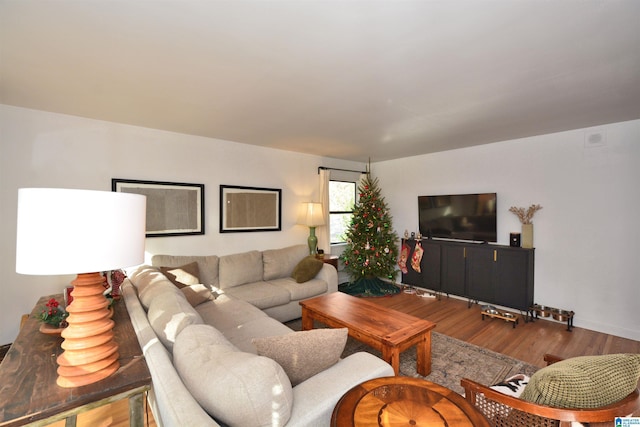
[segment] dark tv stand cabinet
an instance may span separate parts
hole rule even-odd
[[[420,267],[421,272],[415,271],[411,266],[411,257],[407,263],[408,272],[402,274],[402,283],[444,293],[464,297],[470,300],[507,307],[527,312],[534,302],[534,250],[501,245],[459,242],[431,239],[422,239],[421,243],[424,251]],[[413,253],[417,241],[413,239],[402,240],[407,243]]]

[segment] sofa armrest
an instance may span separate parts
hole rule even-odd
[[[139,301],[133,284],[127,278],[121,288],[126,306],[152,378],[152,389],[148,396],[148,400],[157,425],[161,427],[170,427],[184,425],[192,425],[212,427],[216,427],[220,425],[204,411],[186,388],[172,364],[171,356],[156,336],[147,319],[145,311]]]
[[[338,290],[338,277],[337,270],[332,265],[324,263],[322,268],[319,273],[314,278],[322,280],[326,282],[328,287],[327,290],[327,294],[339,291]]]
[[[311,426],[329,426],[333,410],[339,399],[351,388],[370,379],[395,375],[392,367],[381,359],[365,352],[359,352],[340,360],[338,363],[301,383],[293,388],[294,400],[294,406],[287,427],[294,426],[306,427]]]

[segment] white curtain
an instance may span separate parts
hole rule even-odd
[[[330,240],[329,195],[329,183],[331,175],[331,171],[326,169],[320,169],[319,177],[320,201],[322,205],[324,222],[326,225],[317,227],[316,232],[318,239],[318,248],[323,249],[325,253],[330,253]]]

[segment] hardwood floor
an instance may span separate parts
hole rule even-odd
[[[582,355],[595,355],[617,353],[640,353],[640,342],[580,328],[573,328],[573,332],[568,332],[566,323],[540,319],[526,324],[522,318],[514,329],[511,324],[499,319],[482,319],[479,305],[476,304],[467,309],[467,301],[443,296],[441,300],[422,298],[412,294],[401,293],[390,297],[374,298],[369,301],[437,323],[436,331],[462,340],[515,358],[540,367],[544,367],[543,354],[550,353],[564,358]],[[108,406],[95,409],[79,416],[77,425],[81,427],[107,426],[128,427],[128,411],[127,400]],[[149,410],[149,427],[155,427],[155,423]],[[65,422],[59,422],[51,426],[63,427]]]
[[[391,297],[371,298],[372,302],[437,323],[434,330],[459,339],[515,358],[540,367],[546,366],[542,358],[546,352],[565,358],[583,355],[595,355],[617,353],[640,353],[640,342],[576,327],[571,332],[567,332],[567,324],[549,320],[538,319],[534,322],[524,323],[524,317],[520,319],[518,325],[513,329],[512,324],[500,319],[482,318],[480,305],[474,304],[468,309],[467,301],[443,296],[441,300],[430,298],[424,298],[411,294],[400,293]]]

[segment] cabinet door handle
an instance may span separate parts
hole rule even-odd
[[[463,248],[463,258],[466,258],[466,248]]]
[[[497,250],[494,250],[494,262],[497,262]]]

